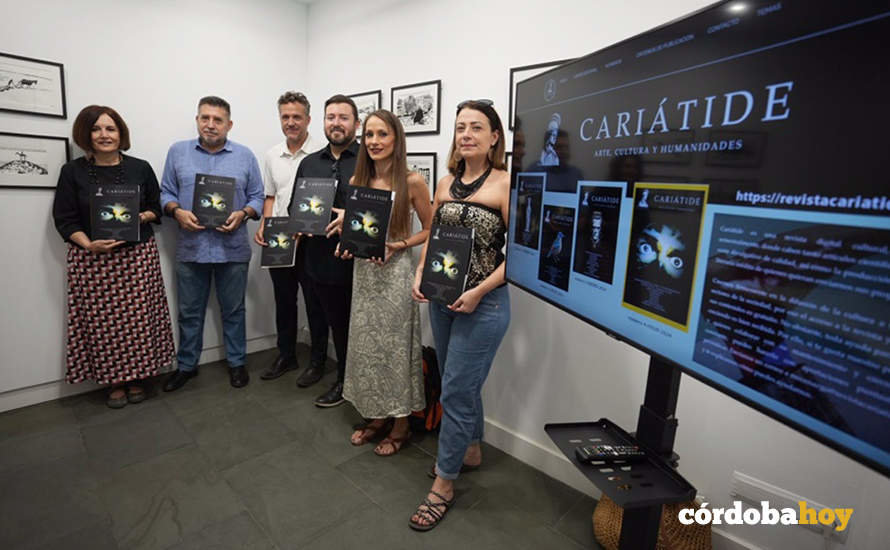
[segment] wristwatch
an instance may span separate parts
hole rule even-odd
[[[242,208],[241,211],[245,213],[245,220],[248,219],[252,218],[251,217],[250,213],[245,209],[247,208]]]

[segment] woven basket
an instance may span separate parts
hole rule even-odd
[[[656,547],[657,550],[711,550],[712,546],[710,525],[700,525],[696,523],[689,525],[684,525],[679,522],[678,515],[682,508],[697,508],[694,502],[668,504],[663,506],[662,514]],[[605,550],[618,550],[623,514],[623,509],[605,495],[602,495],[593,513],[593,527],[596,540]]]

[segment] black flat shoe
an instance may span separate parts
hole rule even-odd
[[[168,392],[174,391],[180,388],[190,379],[198,375],[197,369],[192,371],[186,371],[178,370],[167,379],[163,387],[163,391]]]
[[[132,384],[126,387],[126,397],[129,403],[133,404],[137,404],[143,402],[146,398],[146,394],[144,388],[136,384]]]
[[[245,366],[231,367],[229,370],[231,387],[240,388],[247,386],[249,382],[249,375]]]
[[[122,388],[116,388],[109,391],[107,400],[106,405],[110,408],[115,409],[119,409],[125,407],[128,403],[127,395],[125,391],[122,396],[115,398],[111,396],[117,391],[124,389]]]
[[[326,408],[330,407],[334,407],[342,404],[345,400],[342,395],[343,386],[342,382],[338,382],[333,386],[324,394],[320,396],[315,400],[314,404],[318,407]]]
[[[309,387],[317,383],[324,375],[324,364],[312,364],[297,378],[297,386],[303,388]]]
[[[283,375],[290,370],[295,370],[299,367],[296,359],[292,359],[286,360],[279,356],[266,371],[261,374],[261,380],[271,380],[276,379]]]

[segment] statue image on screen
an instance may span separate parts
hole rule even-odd
[[[553,192],[576,193],[578,182],[584,179],[581,170],[576,166],[570,164],[572,147],[570,134],[562,127],[562,116],[558,113],[552,113],[544,133],[541,152],[529,166],[525,167],[525,172],[542,172],[547,174],[546,191]],[[519,152],[524,156],[524,151]],[[516,158],[521,160],[521,155]]]
[[[603,213],[600,211],[593,211],[593,218],[591,222],[591,246],[594,248],[598,248],[600,243],[602,231],[603,217]]]
[[[561,118],[560,113],[554,113],[551,118],[547,128],[543,149],[541,153],[539,162],[540,166],[559,166],[560,160],[556,147],[560,128]]]
[[[608,284],[612,284],[623,188],[617,186],[593,185],[582,185],[579,190],[578,219],[573,267],[573,272]]]
[[[517,201],[517,210],[514,235],[514,243],[536,250],[539,248],[540,221],[544,183],[544,176],[540,174],[520,174],[519,179]]]

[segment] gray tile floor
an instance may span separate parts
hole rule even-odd
[[[276,355],[267,351],[250,355],[252,381],[246,389],[232,389],[222,364],[203,365],[199,376],[175,393],[165,394],[156,387],[150,400],[117,411],[106,408],[104,392],[95,392],[0,414],[0,548],[7,549],[295,549],[456,549],[560,549],[599,548],[593,540],[591,517],[595,501],[488,445],[483,448],[484,468],[458,480],[457,503],[441,526],[428,533],[416,533],[407,527],[407,520],[431,484],[426,475],[437,447],[434,435],[418,435],[396,456],[381,459],[372,453],[373,444],[353,448],[347,440],[359,416],[349,404],[325,411],[312,406],[312,399],[332,383],[334,372],[312,389],[297,389],[294,371],[276,381],[261,381],[258,374]]]

